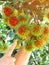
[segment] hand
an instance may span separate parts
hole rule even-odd
[[[31,52],[27,52],[24,48],[23,46],[22,46],[15,56],[16,59],[15,64],[16,65],[27,65],[29,61],[30,55],[31,55],[32,51]]]
[[[17,41],[15,41],[12,45],[10,49],[8,51],[0,60],[0,65],[14,65],[15,59],[16,58],[12,58],[11,55],[14,49],[17,44]]]

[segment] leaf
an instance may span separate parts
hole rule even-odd
[[[1,5],[5,2],[0,2],[0,6]]]

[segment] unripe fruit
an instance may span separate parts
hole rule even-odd
[[[30,52],[30,51],[34,51],[35,49],[35,47],[34,40],[33,39],[25,41],[24,46],[25,49]]]
[[[33,23],[32,27],[31,32],[33,36],[37,36],[37,37],[41,36],[41,35],[43,32],[43,28],[44,28],[42,24],[34,23]]]
[[[42,48],[44,43],[42,39],[39,39],[35,41],[35,45],[38,49]]]
[[[49,28],[47,27],[45,27],[43,33],[45,35],[49,34]]]

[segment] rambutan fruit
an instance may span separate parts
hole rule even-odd
[[[6,5],[3,9],[3,14],[4,12],[5,16],[9,17],[13,12],[12,8],[7,6]]]
[[[9,22],[10,25],[15,27],[18,23],[18,19],[14,16],[12,17],[10,17]]]
[[[43,30],[43,35],[46,36],[44,35],[48,36],[49,34],[49,26],[45,24],[45,26]]]
[[[17,26],[19,22],[17,17],[13,16],[9,17],[11,18],[5,18],[4,20],[5,24],[11,28],[13,28],[13,29]]]
[[[43,25],[37,23],[33,23],[31,30],[31,32],[33,36],[37,36],[38,37],[39,35],[40,37],[43,31]]]
[[[24,48],[27,50],[25,51],[31,52],[29,51],[34,51],[35,49],[34,40],[32,39],[33,40],[29,40],[25,41],[24,46]]]
[[[35,42],[34,43],[37,49],[41,49],[43,47],[44,43],[43,39],[39,38],[41,39],[35,40]]]
[[[29,27],[28,23],[22,22],[24,23],[19,23],[19,24],[16,28],[15,30],[17,31],[17,34],[20,38],[25,39],[26,39],[26,36],[27,38],[30,33]]]
[[[10,46],[9,44],[5,43],[1,40],[0,41],[0,52],[2,53],[6,53],[8,50]]]

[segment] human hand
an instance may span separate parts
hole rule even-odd
[[[29,61],[30,56],[32,52],[31,50],[31,52],[27,52],[23,46],[22,46],[18,52],[17,53],[16,55],[15,53],[16,62],[15,60],[15,65],[27,65]]]
[[[15,59],[16,58],[11,57],[11,55],[14,49],[17,44],[17,41],[15,41],[12,45],[10,49],[8,51],[0,60],[0,65],[14,65]]]

